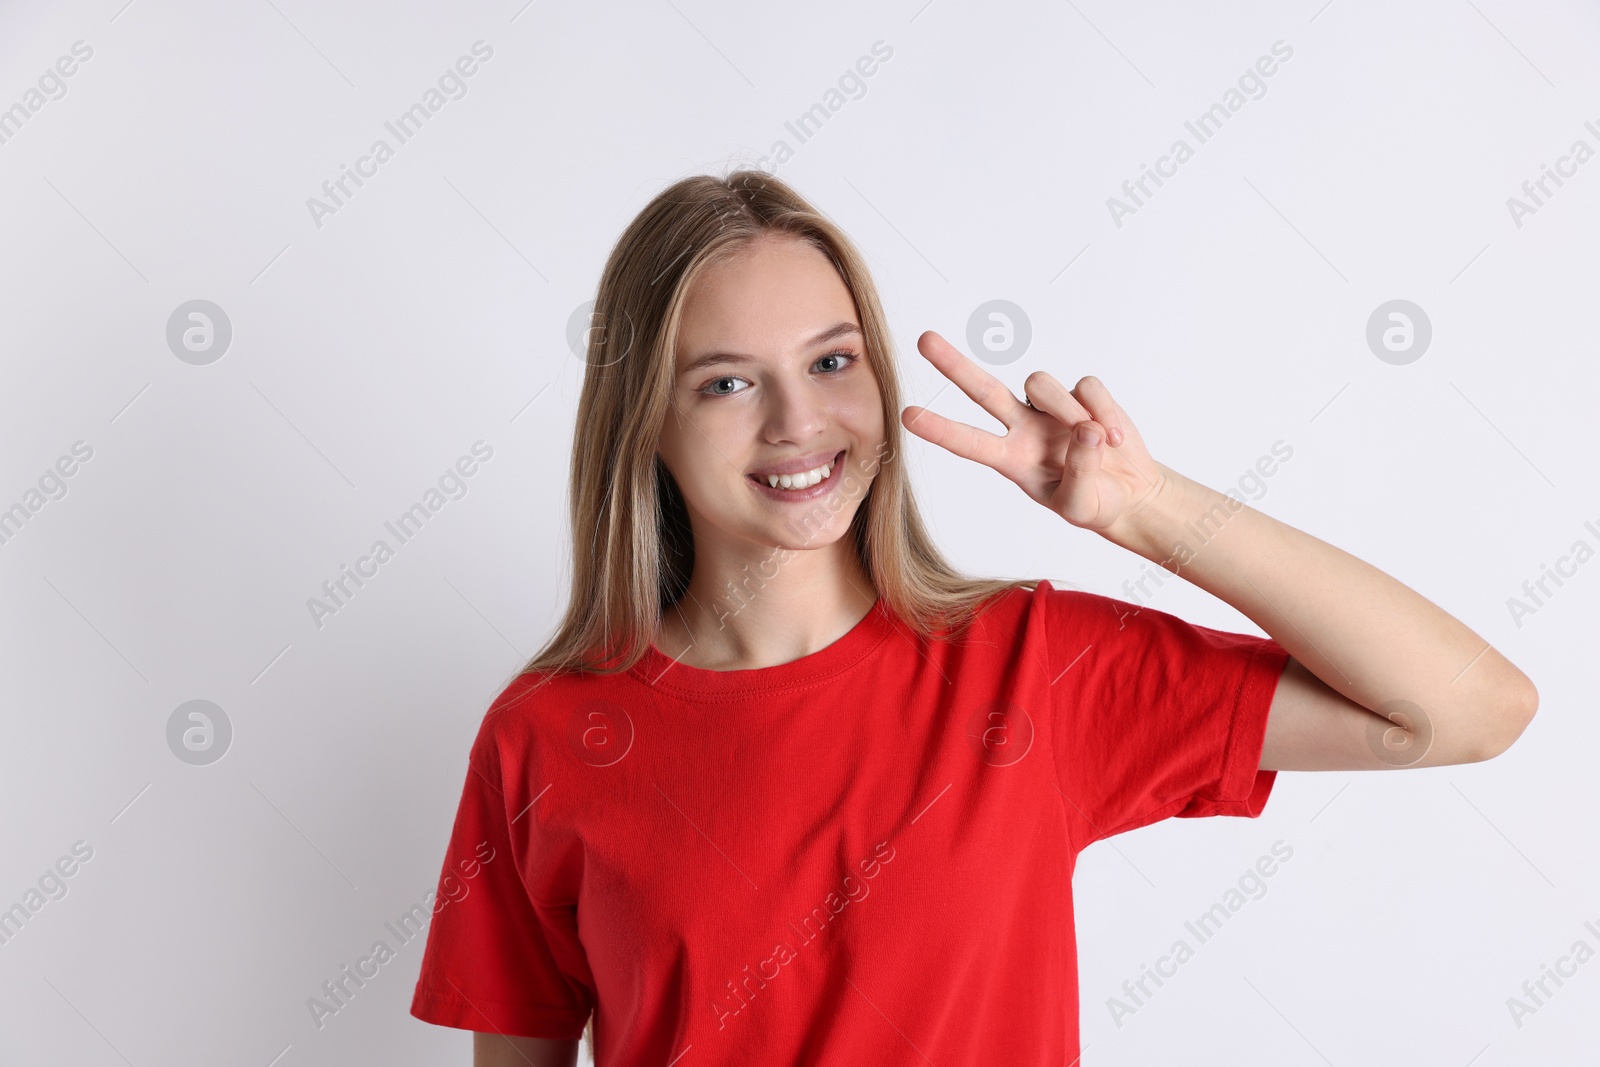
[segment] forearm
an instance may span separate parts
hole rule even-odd
[[[1161,465],[1167,481],[1148,505],[1107,534],[1111,540],[1183,577],[1239,609],[1329,687],[1362,706],[1381,713],[1403,700],[1415,704],[1430,721],[1435,743],[1465,748],[1521,730],[1520,714],[1531,715],[1535,692],[1528,678],[1467,626],[1410,588],[1361,559]]]

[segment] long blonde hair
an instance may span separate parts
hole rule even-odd
[[[970,578],[953,568],[931,540],[920,516],[902,457],[901,392],[889,328],[866,263],[842,231],[784,182],[760,170],[738,169],[722,178],[702,174],[677,181],[654,197],[624,230],[609,256],[598,287],[571,452],[569,498],[573,568],[568,606],[555,632],[516,674],[578,672],[618,673],[635,664],[658,631],[662,612],[682,595],[692,574],[694,550],[688,516],[677,486],[656,453],[670,406],[678,335],[686,298],[697,277],[765,235],[788,235],[805,240],[828,256],[855,300],[867,359],[881,390],[885,434],[875,477],[849,529],[864,570],[891,611],[924,637],[960,635],[990,597],[1011,588],[1032,587],[1033,579]]]
[[[901,391],[888,324],[866,264],[844,232],[785,183],[760,170],[738,169],[724,177],[698,175],[679,180],[654,197],[624,230],[608,258],[597,292],[570,460],[569,498],[573,568],[568,607],[553,636],[516,674],[583,672],[613,674],[634,666],[658,631],[661,613],[683,594],[693,571],[694,547],[688,516],[678,488],[656,453],[670,406],[678,335],[686,299],[697,277],[768,234],[803,238],[829,258],[854,299],[867,359],[881,391],[885,432],[875,478],[852,519],[850,534],[864,570],[891,611],[923,637],[958,637],[996,593],[1035,585],[1032,579],[973,578],[954,570],[930,539],[918,510],[902,457]],[[585,1032],[593,1050],[593,1015]]]

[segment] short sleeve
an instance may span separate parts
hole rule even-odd
[[[594,1002],[577,932],[575,906],[537,905],[528,892],[525,870],[534,860],[525,834],[513,834],[502,780],[501,759],[491,726],[492,712],[476,739],[437,891],[420,971],[410,1010],[414,1017],[433,1024],[514,1036],[575,1040],[581,1036]]]
[[[1171,817],[1260,816],[1277,774],[1259,769],[1268,715],[1288,653],[1272,639],[1195,625],[1168,613],[1088,592],[1054,589],[1042,581],[1054,754],[1074,848]]]

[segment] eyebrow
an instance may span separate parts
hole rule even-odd
[[[750,356],[738,353],[715,351],[701,355],[690,362],[679,372],[680,378],[712,365],[727,363],[751,363],[756,361]],[[804,347],[811,348],[822,345],[839,337],[851,334],[861,335],[862,331],[857,324],[850,322],[840,322],[824,330],[812,338]]]

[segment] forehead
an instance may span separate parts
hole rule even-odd
[[[766,237],[759,239],[733,257],[705,270],[690,290],[680,327],[677,353],[679,364],[713,348],[759,355],[773,350],[786,351],[803,346],[820,331],[840,321],[858,322],[853,296],[829,259],[815,247],[795,237]]]

